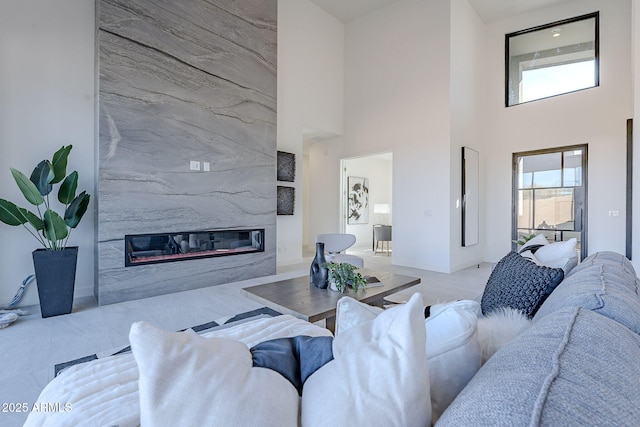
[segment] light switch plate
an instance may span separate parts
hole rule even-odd
[[[190,161],[190,170],[195,171],[199,171],[200,169],[200,162],[198,161]]]

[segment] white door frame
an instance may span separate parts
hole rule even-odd
[[[346,233],[347,217],[347,211],[348,207],[346,202],[348,194],[347,183],[347,161],[352,160],[378,156],[384,154],[391,154],[392,158],[392,171],[393,169],[393,151],[383,151],[385,152],[380,152],[340,159],[340,189],[338,193],[341,197],[339,203],[339,213],[340,217],[339,226],[340,233]],[[393,180],[393,174],[392,172],[390,179]]]

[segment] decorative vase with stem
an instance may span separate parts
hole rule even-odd
[[[66,172],[68,157],[73,145],[62,147],[54,153],[52,160],[42,160],[28,177],[18,170],[11,168],[12,176],[27,201],[37,209],[35,213],[4,199],[0,199],[0,221],[11,226],[22,226],[44,247],[33,252],[34,265],[42,315],[44,317],[69,313],[72,306],[78,247],[66,247],[72,230],[76,228],[86,211],[90,200],[90,195],[84,191],[76,195],[78,180],[77,170],[67,176]],[[55,184],[59,184],[57,199],[64,207],[64,214],[60,215],[54,210],[53,201],[49,199]]]
[[[324,265],[326,264],[326,259],[324,253],[324,243],[319,241],[316,245],[316,254],[311,264],[310,269],[310,283],[317,287],[321,289],[326,289],[328,285],[327,278],[328,280],[328,273],[327,269]]]

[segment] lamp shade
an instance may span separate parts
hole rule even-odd
[[[390,205],[388,204],[374,204],[374,213],[377,214],[386,214],[390,213]]]

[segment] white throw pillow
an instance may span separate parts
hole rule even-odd
[[[523,252],[519,252],[522,257],[527,259],[533,262],[537,265],[540,265],[540,263],[535,256],[530,250],[527,250]]]
[[[527,259],[540,266],[544,266],[552,268],[561,268],[564,273],[565,278],[573,268],[577,265],[578,261],[578,257],[576,252],[572,257],[565,257],[545,262],[541,262],[531,251],[528,250],[519,254],[523,257]]]
[[[347,330],[336,336],[333,342],[334,360],[326,364],[307,379],[303,388],[301,418],[303,427],[325,426],[329,427],[350,425],[355,426],[384,426],[423,427],[429,424],[431,417],[429,389],[429,375],[426,354],[423,350],[425,346],[425,331],[422,299],[419,294],[414,294],[408,303],[384,311],[373,320]]]
[[[461,300],[444,304],[433,305],[430,310],[430,317],[425,319],[426,347],[429,368],[431,404],[434,423],[441,414],[474,375],[481,365],[481,354],[477,334],[477,317],[480,312],[479,302],[468,300]],[[338,301],[336,319],[336,336],[340,336],[346,331],[362,323],[370,321],[383,311],[381,308],[369,306],[349,297],[343,297]]]
[[[192,332],[171,333],[160,329],[147,322],[137,322],[132,325],[129,336],[132,351],[139,369],[140,420],[142,426],[275,426],[298,426],[299,396],[294,386],[277,372],[263,368],[252,368],[252,355],[246,345],[240,342],[222,338],[203,338]]]
[[[385,310],[382,308],[362,303],[350,297],[345,296],[338,301],[336,309],[336,319],[335,336],[339,336],[346,331],[365,322],[375,319],[378,315]]]
[[[543,263],[539,261],[539,265],[543,265],[552,268],[560,268],[564,271],[565,278],[573,268],[577,266],[578,260],[577,252],[573,257],[565,257],[549,261]]]
[[[430,377],[433,424],[473,377],[481,366],[481,352],[477,332],[478,315],[480,311],[480,303],[466,299],[445,304],[439,304],[431,307],[430,316],[425,321],[427,338],[426,345]]]
[[[542,247],[535,252],[535,257],[543,264],[547,262],[563,258],[569,258],[576,255],[577,238],[572,238],[562,242],[556,242]]]
[[[544,246],[537,251],[530,257],[536,264],[552,268],[560,268],[564,271],[565,278],[569,273],[578,263],[578,256],[576,251],[577,241],[576,237],[562,242],[557,242]],[[522,255],[525,256],[524,252]]]

